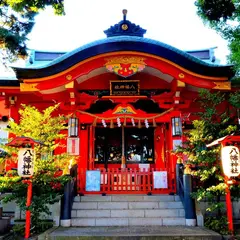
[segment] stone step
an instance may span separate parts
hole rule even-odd
[[[185,213],[183,205],[178,196],[168,195],[154,195],[150,196],[142,195],[111,195],[107,196],[91,195],[76,197],[72,207],[71,216],[72,226],[80,227],[117,226],[152,226],[156,225],[161,226],[182,225],[186,225]]]
[[[146,223],[146,226],[117,226],[105,227],[107,226],[99,227],[75,227],[65,228],[61,227],[54,230],[48,232],[48,234],[40,239],[59,240],[97,240],[103,239],[106,240],[168,240],[172,239],[177,240],[221,240],[223,236],[210,230],[202,227],[170,226],[164,227],[166,226],[152,226],[154,225],[148,226]]]
[[[129,218],[123,217],[109,218],[104,218],[98,217],[100,218],[72,218],[71,221],[71,226],[74,227],[78,227],[103,226],[107,226],[105,227],[112,226],[156,226],[154,225],[161,226],[185,226],[186,222],[185,218],[181,217],[157,218],[149,218],[133,217]]]
[[[88,210],[99,209],[183,209],[183,204],[180,202],[168,201],[170,202],[94,202],[90,201],[92,202],[74,202],[72,208],[74,210],[81,210],[86,209],[84,210],[90,209]]]
[[[140,218],[149,217],[153,218],[166,217],[184,217],[185,213],[184,209],[129,209],[119,209],[92,209],[90,210],[72,210],[71,215],[72,218],[88,218],[97,217],[122,218],[122,217],[126,218],[142,217]]]
[[[74,200],[76,202],[170,202],[179,202],[180,200],[179,196],[169,195],[153,195],[149,196],[145,195],[109,195],[105,196],[97,195],[87,195],[85,196],[76,196]]]

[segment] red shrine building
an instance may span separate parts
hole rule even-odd
[[[170,152],[182,142],[182,129],[188,127],[194,119],[193,113],[198,110],[197,100],[199,89],[230,91],[232,88],[230,80],[234,74],[230,66],[223,66],[216,64],[212,49],[197,51],[185,52],[158,41],[143,37],[147,31],[126,19],[126,11],[124,11],[123,20],[104,31],[106,38],[87,44],[69,53],[44,52],[36,51],[32,53],[28,64],[25,68],[13,67],[17,77],[13,79],[2,78],[0,82],[1,98],[9,112],[9,117],[19,122],[18,110],[22,104],[32,105],[42,110],[49,106],[59,103],[58,114],[71,115],[65,141],[66,148],[60,150],[79,157],[78,163],[79,193],[88,194],[85,178],[86,170],[97,170],[101,172],[101,193],[160,193],[167,194],[176,193],[176,174],[175,169],[177,158]]]

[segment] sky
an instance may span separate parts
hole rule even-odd
[[[215,51],[217,58],[221,60],[221,64],[225,64],[228,52],[227,43],[213,30],[207,27],[197,15],[194,0],[150,0],[146,1],[140,0],[122,0],[118,1],[108,0],[65,0],[65,16],[58,16],[54,15],[53,10],[49,8],[42,12],[35,18],[36,23],[32,31],[28,36],[29,40],[27,44],[29,49],[49,51],[70,51],[90,42],[100,39],[105,38],[103,31],[122,20],[123,17],[122,12],[123,8],[128,10],[127,19],[147,30],[145,37],[157,40],[166,43],[182,50],[192,50],[209,48],[214,47],[218,47]]]

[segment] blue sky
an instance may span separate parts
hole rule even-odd
[[[103,31],[121,20],[122,20],[122,9],[128,9],[127,19],[147,30],[145,37],[157,40],[168,44],[183,50],[191,50],[208,48],[213,47],[218,47],[215,51],[216,57],[221,60],[221,64],[225,64],[226,55],[228,54],[227,43],[213,30],[204,25],[202,21],[196,14],[196,8],[194,4],[194,0],[150,0],[146,1],[140,0],[122,0],[118,1],[108,0],[65,0],[65,6],[66,16],[58,16],[54,15],[53,11],[50,7],[36,17],[36,23],[32,31],[29,35],[28,48],[33,49],[51,51],[69,51],[79,47],[89,42],[105,38]]]

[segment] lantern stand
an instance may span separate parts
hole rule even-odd
[[[226,205],[228,224],[228,229],[231,233],[232,235],[234,230],[233,225],[233,214],[231,196],[230,189],[230,185],[234,183],[236,184],[240,184],[236,182],[238,181],[233,181],[231,180],[231,176],[229,177],[224,174],[224,178],[226,186],[227,186],[225,190],[226,194]],[[221,144],[221,150],[228,145],[228,143],[236,142],[240,142],[240,136],[234,135],[229,135],[218,139],[207,145],[207,147],[211,147],[217,145],[217,144]],[[239,161],[237,162],[240,162],[240,158]],[[222,161],[223,163],[223,158]],[[224,169],[223,170],[224,172]]]
[[[31,207],[32,193],[32,179],[33,171],[31,172],[29,172],[29,176],[21,176],[25,178],[22,182],[28,185],[27,191],[27,195],[26,206],[27,207],[26,214],[25,234],[25,239],[29,239],[30,235],[31,219],[31,212],[29,209],[30,205]],[[35,143],[36,144],[41,144],[40,142],[28,137],[17,137],[12,140],[12,141],[5,145],[13,147],[23,148],[27,146],[31,146],[31,148],[33,151]],[[19,164],[18,166],[18,174],[20,170],[21,170]],[[32,170],[33,168],[33,162],[32,164]]]

